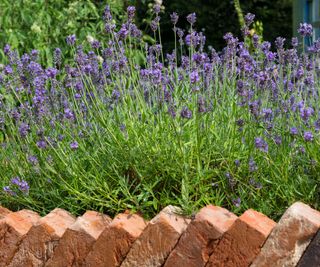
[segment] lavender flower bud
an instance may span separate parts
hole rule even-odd
[[[195,24],[196,20],[196,13],[192,13],[187,16],[187,20],[191,25],[191,26]]]

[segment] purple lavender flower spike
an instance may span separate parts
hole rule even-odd
[[[258,168],[256,164],[256,163],[252,157],[249,159],[249,170],[250,172],[254,172],[258,170]]]
[[[290,130],[290,134],[293,135],[298,135],[298,129],[296,127],[292,127]]]
[[[36,156],[32,155],[28,157],[28,161],[34,166],[36,166],[38,164],[38,160]]]
[[[38,140],[40,141],[37,141],[36,145],[39,147],[37,148],[44,149],[48,146],[47,145],[46,141],[42,140]]]
[[[188,110],[188,107],[183,107],[180,114],[182,118],[189,119],[193,118],[192,117],[192,112],[189,108]]]
[[[232,200],[232,202],[236,207],[240,207],[241,203],[241,198],[239,197],[237,198]]]
[[[286,39],[281,37],[277,37],[275,41],[276,48],[280,50],[282,50],[284,45],[284,43]]]
[[[196,13],[192,13],[187,16],[187,21],[192,25],[194,25],[196,21]]]
[[[155,4],[153,8],[154,13],[158,15],[159,14],[161,10],[161,6],[159,4]]]
[[[11,186],[4,186],[3,189],[4,192],[9,195],[14,196],[17,194],[9,187]]]
[[[79,146],[77,141],[74,141],[70,143],[70,148],[74,150],[78,149]]]
[[[304,131],[304,136],[303,136],[305,141],[308,142],[314,141],[313,140],[313,135],[310,131],[306,131],[305,133]]]
[[[299,26],[298,32],[301,36],[305,37],[308,36],[312,36],[313,30],[313,28],[311,24],[305,23],[300,23],[300,28]]]
[[[127,15],[129,20],[132,20],[134,18],[136,9],[134,6],[128,6],[127,11]]]
[[[256,139],[255,137],[255,144],[256,148],[263,152],[267,153],[268,151],[268,145],[266,141],[262,138],[261,137],[257,137]]]
[[[293,37],[291,40],[291,44],[293,48],[299,47],[297,46],[299,45],[298,38],[297,37]]]
[[[246,14],[244,19],[245,19],[246,26],[250,26],[253,22],[254,21],[255,15],[251,13],[248,13]]]
[[[177,24],[179,17],[177,13],[175,12],[173,12],[170,16],[171,21],[175,26]]]
[[[66,41],[69,46],[73,46],[74,45],[76,41],[76,37],[75,34],[71,34],[73,35],[70,35],[66,37]]]
[[[190,82],[193,84],[197,83],[200,79],[199,75],[197,71],[194,71],[190,73]]]

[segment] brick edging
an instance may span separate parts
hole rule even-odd
[[[88,211],[82,216],[75,218],[66,211],[59,209],[54,210],[42,218],[35,212],[24,210],[13,212],[0,206],[0,266],[20,267],[29,266],[63,267],[80,266],[92,266],[153,267],[157,266],[172,267],[186,266],[190,267],[231,266],[245,267],[268,266],[278,267],[285,266],[320,266],[320,259],[316,254],[319,249],[320,231],[320,213],[299,201],[290,206],[277,223],[260,213],[251,209],[244,212],[239,218],[226,209],[210,205],[203,208],[198,212],[193,220],[180,215],[177,207],[169,206],[164,209],[149,222],[138,215],[125,213],[119,214],[113,219],[106,215],[92,211]]]

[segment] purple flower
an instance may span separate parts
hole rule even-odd
[[[311,132],[307,131],[305,132],[304,133],[304,139],[306,142],[310,142],[313,141],[313,134]]]
[[[277,134],[274,138],[274,140],[276,144],[277,145],[281,145],[282,143],[282,137],[278,135]]]
[[[312,25],[307,23],[300,23],[300,26],[298,30],[298,33],[302,35],[303,37],[310,36],[312,35],[313,31]]]
[[[234,162],[237,167],[241,166],[240,165],[240,160],[236,159]]]
[[[199,97],[198,101],[197,105],[198,103],[198,112],[201,113],[206,112],[205,101],[203,97]]]
[[[19,177],[13,177],[11,180],[11,184],[18,187],[18,189],[24,193],[24,194],[28,194],[30,188],[27,182]]]
[[[277,55],[278,54],[270,51],[269,50],[266,54],[266,58],[268,61],[272,61],[275,60],[275,59]]]
[[[3,49],[5,55],[8,55],[11,50],[11,48],[9,44],[6,44]]]
[[[59,67],[61,64],[61,55],[62,53],[60,48],[56,48],[54,51],[53,61],[55,66]]]
[[[249,161],[249,170],[250,172],[254,172],[258,170],[258,168],[256,164],[256,163],[252,157],[251,157]]]
[[[170,15],[171,21],[175,26],[177,24],[179,17],[177,13],[175,12],[174,12]]]
[[[187,16],[187,20],[191,25],[195,24],[196,20],[196,13],[192,13]]]
[[[240,207],[241,203],[241,198],[239,197],[237,198],[232,200],[233,205],[237,206],[235,207]]]
[[[311,116],[315,113],[314,112],[313,108],[309,107],[305,107],[307,108],[301,108],[300,111],[300,117],[303,119],[301,120],[308,121],[310,117]]]
[[[267,41],[264,41],[261,45],[261,50],[265,53],[269,51],[271,47],[271,43]]]
[[[107,22],[111,21],[112,19],[111,11],[109,5],[107,5],[104,10],[103,17],[103,19]]]
[[[255,147],[261,151],[267,153],[268,151],[268,145],[266,141],[262,138],[261,137],[257,137],[256,139],[255,137]]]
[[[47,146],[47,144],[45,140],[40,140],[36,142],[37,147],[41,149],[45,149]]]
[[[197,83],[200,79],[199,75],[197,71],[193,71],[192,73],[191,71],[190,78],[190,82],[193,84]]]
[[[13,73],[13,70],[11,66],[10,65],[6,65],[8,66],[5,66],[4,70],[5,74],[8,74],[6,75],[11,74]]]
[[[249,26],[253,23],[255,16],[254,14],[248,13],[246,14],[244,20],[245,18],[245,23],[248,27]]]
[[[188,110],[188,107],[183,107],[180,114],[182,118],[189,119],[193,118],[192,117],[192,112],[189,108]]]
[[[120,97],[121,95],[121,94],[118,90],[114,89],[112,93],[112,96],[111,96],[113,100],[117,101]]]
[[[131,20],[133,19],[135,14],[136,8],[133,6],[128,6],[127,11],[128,19]]]
[[[38,160],[36,156],[32,155],[28,157],[28,161],[34,166],[36,166],[38,164]]]
[[[77,141],[74,141],[70,143],[70,148],[74,150],[78,149],[79,146]]]
[[[155,4],[153,8],[154,12],[154,13],[158,15],[159,14],[161,10],[161,6],[159,4]]]
[[[64,114],[65,118],[70,120],[74,119],[74,115],[72,111],[70,110],[72,109],[67,108],[64,110]]]
[[[9,195],[14,196],[17,194],[9,187],[11,186],[4,186],[3,189],[4,192]]]
[[[296,37],[294,37],[291,39],[291,43],[292,47],[296,48],[297,46],[298,48],[299,41],[298,43],[298,38]]]
[[[76,41],[76,37],[75,34],[71,34],[73,35],[70,35],[66,37],[66,41],[69,46],[73,46],[74,45]]]
[[[99,41],[97,40],[93,40],[90,44],[92,45],[90,46],[94,49],[96,49],[100,48],[101,45]]]
[[[158,28],[158,21],[156,20],[152,20],[150,24],[150,26],[151,30],[155,32]]]
[[[280,50],[282,50],[284,45],[284,43],[286,39],[281,37],[277,37],[275,41],[276,48]]]
[[[27,136],[28,132],[30,129],[29,125],[23,122],[22,122],[19,127],[19,132],[21,137],[23,138]]]
[[[57,69],[50,67],[48,68],[47,68],[45,72],[46,72],[46,75],[50,78],[55,78],[56,74],[57,76],[58,71]]]
[[[292,127],[291,129],[290,127],[290,134],[293,135],[298,135],[298,129],[296,127]]]

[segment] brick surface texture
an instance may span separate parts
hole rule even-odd
[[[200,267],[205,266],[212,252],[217,245],[221,238],[231,227],[237,218],[234,214],[223,208],[210,205],[209,206],[202,208],[196,216],[194,220],[188,225],[187,229],[180,239],[177,245],[168,258],[164,266],[165,267],[178,267],[176,266]]]
[[[0,218],[0,267],[7,267],[9,263],[15,254],[18,249],[21,242],[31,227],[39,221],[40,217],[37,213],[27,210],[23,210],[16,212],[8,213]]]
[[[48,260],[45,266],[48,267],[77,267],[84,266],[84,262],[88,253],[90,252],[94,243],[98,238],[101,233],[108,225],[111,221],[111,217],[92,211],[88,211],[82,216],[77,218],[76,222],[67,229],[60,240],[59,243],[55,249],[51,259]]]
[[[113,219],[106,215],[93,211],[88,211],[76,218],[66,211],[58,208],[41,218],[37,213],[27,210],[13,212],[0,206],[0,267],[214,267],[307,267],[320,266],[320,212],[298,201],[288,208],[277,224],[266,216],[250,208],[239,217],[224,208],[209,205],[201,209],[192,220],[185,216],[181,216],[181,208],[170,206],[165,208],[149,222],[137,214],[133,214],[129,211],[119,214]]]
[[[164,209],[154,218],[150,222],[139,238],[134,242],[128,254],[123,262],[122,261],[121,267],[130,267],[134,266],[153,267],[162,266],[169,254],[175,246],[182,233],[186,230],[189,220],[177,214],[178,208],[171,206],[169,206]]]
[[[271,266],[276,267],[296,266],[304,251],[313,237],[317,232],[320,226],[320,214],[319,212],[300,202],[296,202],[285,212],[279,222],[262,248],[261,252],[252,265],[252,267],[267,267]]]
[[[70,226],[75,222],[75,218],[68,213],[64,210],[60,209],[55,209],[44,217],[40,219],[37,225],[32,226],[26,235],[19,247],[19,249],[8,266],[9,267],[30,267],[28,266],[37,267],[44,266],[45,262],[50,258],[55,248],[66,229]]]
[[[113,220],[109,226],[102,233],[99,237],[97,241],[94,245],[92,250],[89,254],[86,259],[86,266],[91,267],[104,267],[102,266],[111,267],[120,266],[120,265],[124,259],[133,243],[141,234],[146,227],[147,223],[143,218],[135,214],[118,214]]]
[[[219,243],[215,248],[206,266],[209,267],[245,267],[249,266],[259,252],[263,244],[276,223],[264,215],[256,211],[249,209],[244,214],[239,217],[230,229],[223,237]]]

